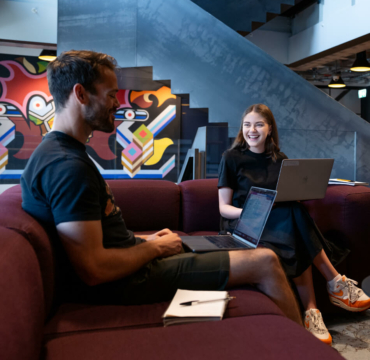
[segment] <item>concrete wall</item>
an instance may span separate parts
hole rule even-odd
[[[34,42],[49,43],[57,43],[57,0],[34,0],[8,1],[0,0],[0,38],[4,40],[10,40]],[[33,54],[23,54],[24,55],[35,55]],[[10,53],[4,52],[0,50],[1,53]]]
[[[29,48],[20,47],[8,46],[0,46],[0,54],[18,55],[25,56],[39,56],[42,50],[41,49]]]
[[[339,103],[346,107],[348,109],[354,112],[356,115],[361,116],[361,99],[358,98],[358,91],[357,89],[353,89],[348,93],[341,99],[340,99]],[[322,88],[320,90],[330,96],[334,99],[339,96],[342,92],[347,90],[338,89]]]
[[[279,17],[264,25],[246,37],[250,41],[284,64],[290,64],[360,37],[370,33],[370,23],[368,19],[370,12],[370,1],[366,0],[322,0],[320,4],[313,4],[305,10],[297,15],[292,19]]]
[[[289,41],[289,64],[329,49],[362,36],[370,33],[370,24],[369,20],[370,8],[370,1],[366,0],[324,0],[320,3],[312,6],[296,16],[292,23],[292,35]]]
[[[260,48],[265,51],[276,60],[283,64],[288,64],[289,60],[289,51],[288,53],[289,45],[289,41],[291,34],[286,32],[280,32],[264,30],[258,30],[246,36],[246,39]]]
[[[282,142],[282,149],[290,157],[332,157],[336,160],[333,176],[355,178],[370,181],[370,125],[352,112],[325,94],[203,10],[188,0],[113,0],[106,5],[102,2],[59,0],[58,52],[73,48],[100,50],[115,56],[121,66],[153,66],[154,79],[171,79],[172,93],[190,93],[190,107],[209,108],[209,122],[229,122],[229,136],[234,136],[239,125],[241,115],[245,108],[254,103],[264,103],[271,108],[277,120]]]

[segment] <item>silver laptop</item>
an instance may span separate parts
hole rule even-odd
[[[251,187],[243,207],[242,212],[232,235],[198,236],[181,236],[184,245],[193,252],[202,252],[230,250],[252,249],[257,247],[272,207],[276,197],[276,191],[254,187]]]
[[[334,161],[334,159],[286,159],[282,161],[277,187],[277,193],[276,202],[318,199],[324,198],[328,184]]]

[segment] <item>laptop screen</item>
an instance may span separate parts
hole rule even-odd
[[[255,245],[258,243],[269,215],[276,196],[276,191],[252,187],[250,190],[246,200],[240,217],[234,230],[233,235]]]

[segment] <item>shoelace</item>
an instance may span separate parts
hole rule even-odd
[[[324,323],[322,317],[321,313],[317,313],[316,311],[311,309],[309,314],[311,317],[313,326],[315,331],[322,334],[327,332],[325,331],[327,331]]]
[[[345,281],[341,280],[339,282],[342,288],[348,286],[349,291],[349,301],[352,303],[356,302],[361,295],[363,291],[355,286],[359,283],[354,280],[347,278],[345,278]]]

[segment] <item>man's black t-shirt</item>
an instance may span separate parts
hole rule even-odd
[[[56,234],[56,224],[67,222],[78,221],[101,220],[103,233],[103,247],[108,248],[126,248],[140,243],[145,240],[134,236],[132,232],[127,229],[120,210],[115,204],[111,190],[86,152],[86,146],[75,139],[61,132],[53,131],[44,137],[43,141],[36,149],[29,160],[21,178],[22,196],[22,206],[24,210],[38,220],[46,228],[54,242],[58,263],[66,269],[64,275],[71,274],[71,267],[64,251]],[[70,281],[65,279],[64,283]]]

